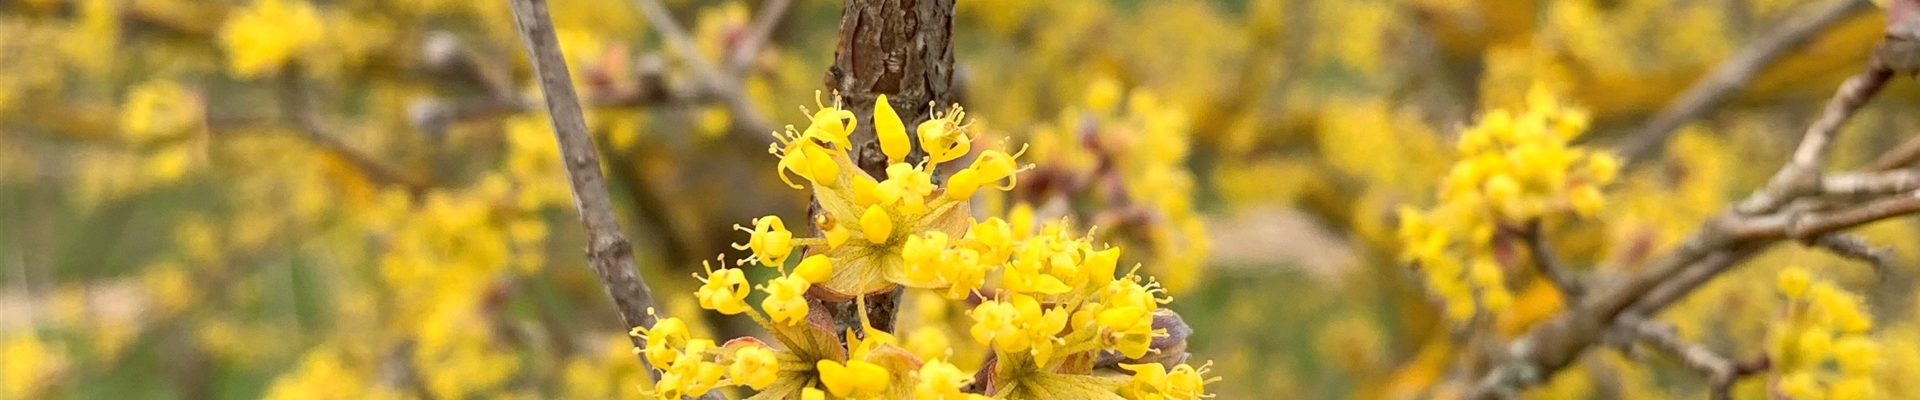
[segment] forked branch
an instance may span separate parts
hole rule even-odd
[[[1837,252],[1877,260],[1870,248],[1835,235],[1845,230],[1873,222],[1920,213],[1920,191],[1911,190],[1912,178],[1903,172],[1862,171],[1825,176],[1820,170],[1840,127],[1880,91],[1895,72],[1911,69],[1889,51],[1908,50],[1891,33],[1862,71],[1843,83],[1807,130],[1793,155],[1765,186],[1708,221],[1673,250],[1611,284],[1594,288],[1573,306],[1515,339],[1490,371],[1475,380],[1466,398],[1491,398],[1545,381],[1603,338],[1603,333],[1642,324],[1639,316],[1653,315],[1765,248],[1787,239],[1816,244]],[[1685,346],[1664,346],[1673,348],[1685,358],[1700,358]],[[1724,363],[1700,363],[1715,371],[1725,371]],[[1722,385],[1720,372],[1714,372],[1716,386]],[[1641,332],[1643,337],[1664,338],[1651,332]],[[1902,158],[1893,154],[1882,158]]]
[[[593,142],[587,131],[582,110],[557,41],[545,0],[510,0],[518,30],[533,66],[560,149],[572,192],[588,241],[586,252],[588,263],[615,304],[625,327],[651,326],[655,320],[651,312],[655,304],[648,287],[637,273],[631,247],[618,224]],[[656,380],[660,372],[650,366],[645,357],[638,357],[642,367]],[[636,336],[630,338],[636,348],[645,347],[644,338]]]
[[[1619,152],[1628,168],[1659,155],[1672,133],[1688,122],[1715,108],[1743,88],[1766,67],[1786,54],[1805,45],[1818,33],[1852,15],[1872,8],[1869,0],[1838,0],[1832,4],[1811,13],[1811,17],[1789,23],[1755,40],[1697,81],[1650,120],[1634,135],[1621,145]]]

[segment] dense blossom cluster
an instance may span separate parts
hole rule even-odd
[[[545,115],[500,100],[537,100],[507,1],[448,0],[21,0],[0,7],[0,211],[0,238],[0,398],[196,396],[209,385],[221,396],[638,399],[646,373],[606,317],[605,298],[582,267],[566,181]],[[1611,146],[1735,51],[1844,1],[1573,0],[1545,2],[1430,0],[1067,1],[959,0],[953,30],[971,113],[994,116],[978,140],[1001,130],[1033,146],[1018,161],[1036,163],[1004,205],[994,191],[974,196],[968,228],[899,235],[901,253],[964,257],[986,216],[999,216],[1012,234],[1034,237],[1061,214],[1118,246],[1195,312],[1184,315],[1207,335],[1192,351],[1220,356],[1206,376],[1229,377],[1206,388],[1229,399],[1288,393],[1301,397],[1445,397],[1465,360],[1484,356],[1435,310],[1483,313],[1473,279],[1505,282],[1510,304],[1481,335],[1506,338],[1566,309],[1551,284],[1534,279],[1507,233],[1494,229],[1492,264],[1476,264],[1473,236],[1452,221],[1426,218],[1424,239],[1444,230],[1449,282],[1403,271],[1396,208],[1412,201],[1425,218],[1454,158],[1455,126],[1495,109],[1522,110],[1539,86],[1579,103],[1604,132],[1575,142]],[[566,0],[548,4],[624,217],[636,217],[635,257],[647,277],[683,277],[724,245],[706,217],[764,214],[778,180],[734,148],[743,113],[704,94],[639,89],[689,87],[688,55],[720,61],[741,56],[768,2],[661,0],[686,23],[696,51],[684,52],[654,32],[634,0]],[[1595,217],[1574,218],[1572,197],[1545,196],[1540,216],[1563,260],[1602,282],[1665,254],[1772,172],[1791,132],[1884,35],[1884,12],[1861,7],[1757,72],[1737,93],[1666,140],[1662,154],[1621,172]],[[1920,398],[1920,331],[1908,296],[1863,285],[1865,270],[1815,251],[1767,251],[1712,281],[1657,316],[1706,346],[1742,360],[1789,336],[1785,303],[1817,304],[1776,294],[1772,265],[1802,264],[1864,296],[1875,307],[1872,335],[1831,334],[1834,351],[1816,365],[1740,380],[1734,397],[1843,397],[1860,382],[1841,368],[1841,337],[1870,337],[1878,344],[1874,392],[1882,398]],[[822,310],[812,298],[843,264],[791,241],[820,226],[828,243],[868,243],[863,209],[825,221],[799,216],[738,222],[769,234],[761,252],[789,255],[772,268],[716,269],[701,279],[650,279],[664,315],[681,316],[691,338],[735,329],[700,308],[802,322]],[[955,270],[950,264],[907,265],[902,282],[983,282],[904,291],[896,343],[925,363],[916,387],[938,391],[989,363],[994,344],[971,339],[976,315],[999,316],[1028,303],[1001,289],[1006,265]],[[744,65],[726,65],[757,110],[781,110],[819,86],[822,51],[837,5],[795,1],[770,40]],[[1706,385],[1676,365],[1592,351],[1523,398],[1698,397]],[[1911,133],[1914,121],[1881,98],[1837,141],[1829,168],[1858,165]],[[1124,191],[1096,188],[1050,199],[1023,195],[1059,190],[1050,170],[1093,171],[1099,152],[1119,154]],[[1169,216],[1188,208],[1209,225],[1114,223],[1124,193]],[[1851,231],[1909,259],[1920,224],[1882,223]],[[1041,310],[1035,324],[1000,330],[1032,358],[1054,300],[1030,294]],[[308,94],[323,136],[301,129],[288,92]],[[1140,362],[1120,390],[1142,398],[1156,377]],[[964,156],[926,171],[935,188],[950,186]],[[749,375],[736,353],[713,349],[703,360]],[[901,371],[875,351],[845,369]],[[357,153],[412,180],[389,180],[349,158]],[[1318,227],[1272,234],[1276,219]],[[832,388],[817,385],[794,397],[827,398]],[[767,341],[756,353],[806,348]],[[1204,370],[1163,364],[1168,378]]]
[[[1169,103],[1153,91],[1137,88],[1129,90],[1114,78],[1096,79],[1087,90],[1082,106],[1063,113],[1054,124],[1037,127],[1031,135],[1033,154],[1038,166],[1034,174],[1055,181],[1038,190],[1016,197],[1014,208],[1075,208],[1071,215],[1119,232],[1108,232],[1134,247],[1145,249],[1146,271],[1160,279],[1168,290],[1176,293],[1192,287],[1203,277],[1210,244],[1202,217],[1194,204],[1196,180],[1187,167],[1193,137],[1191,115],[1183,108]]]
[[[1789,300],[1781,318],[1774,321],[1769,337],[1767,353],[1774,367],[1770,374],[1781,392],[1796,399],[1856,400],[1878,398],[1875,389],[1874,374],[1879,362],[1879,345],[1869,333],[1874,324],[1860,298],[1827,281],[1816,279],[1805,269],[1796,266],[1783,270],[1778,277],[1777,289]]]
[[[973,140],[963,110],[956,106],[911,131],[927,154],[924,162],[909,163],[910,134],[884,95],[875,103],[874,127],[881,149],[890,163],[885,179],[877,180],[859,171],[847,153],[858,118],[835,103],[812,113],[810,126],[775,134],[779,173],[790,186],[801,187],[789,174],[809,183],[822,209],[814,220],[823,236],[796,238],[779,216],[763,216],[739,228],[749,239],[735,248],[753,253],[737,263],[777,268],[780,275],[757,287],[766,294],[757,311],[746,302],[750,285],[740,269],[708,269],[696,294],[701,307],[725,314],[747,314],[772,332],[786,348],[778,350],[749,337],[721,344],[690,337],[682,319],[666,318],[633,333],[648,339],[641,352],[663,375],[650,391],[663,399],[703,393],[723,386],[746,386],[774,398],[810,398],[816,394],[849,399],[892,398],[932,399],[1110,397],[1117,393],[1133,399],[1191,399],[1204,397],[1205,369],[1184,364],[1185,354],[1116,364],[1104,374],[1095,374],[1094,362],[1104,351],[1126,360],[1141,360],[1156,352],[1153,340],[1169,335],[1155,320],[1171,315],[1160,307],[1170,301],[1156,282],[1117,268],[1121,249],[1096,245],[1087,234],[1068,231],[1064,222],[1046,224],[1039,231],[995,217],[973,220],[967,202],[982,188],[1009,190],[1017,183],[1019,153],[982,150],[967,167],[953,172],[942,187],[931,180],[936,167],[970,154]],[[950,300],[982,299],[969,312],[971,338],[995,352],[984,394],[961,392],[977,375],[964,372],[943,354],[923,360],[893,335],[865,324],[866,294],[892,291],[898,286],[928,290]],[[863,323],[842,335],[821,324],[824,310],[812,309],[820,296],[856,299]],[[806,253],[789,268],[788,261],[797,249]],[[1132,385],[1122,371],[1133,371]]]
[[[1461,132],[1458,144],[1459,157],[1438,192],[1439,205],[1429,210],[1402,208],[1399,235],[1404,244],[1402,259],[1416,264],[1424,274],[1427,285],[1446,302],[1446,315],[1455,322],[1468,320],[1482,310],[1498,312],[1514,302],[1494,250],[1496,237],[1504,230],[1520,229],[1549,215],[1568,212],[1590,218],[1605,202],[1599,188],[1614,180],[1619,162],[1610,155],[1570,146],[1568,142],[1587,130],[1588,116],[1584,111],[1562,106],[1542,89],[1529,95],[1528,108],[1518,115],[1499,109],[1485,114],[1479,123]]]

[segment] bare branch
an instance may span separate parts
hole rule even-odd
[[[1916,190],[1920,190],[1920,171],[1900,170],[1891,170],[1879,172],[1845,173],[1824,177],[1820,184],[1821,195],[1851,198],[1885,195]]]
[[[737,77],[741,76],[749,70],[753,62],[787,13],[791,4],[791,0],[766,0],[758,11],[748,33],[734,49],[726,61],[729,74]]]
[[[291,119],[308,141],[328,152],[345,160],[377,183],[402,186],[415,193],[424,190],[427,184],[379,161],[375,158],[355,149],[329,132],[312,102],[312,88],[305,83],[296,66],[283,71],[283,86],[280,95],[281,106],[285,117]]]
[[[1826,212],[1780,211],[1783,205],[1821,193],[1823,184],[1818,168],[1840,126],[1884,85],[1892,73],[1876,59],[1863,71],[1843,84],[1818,120],[1810,126],[1793,159],[1783,166],[1766,186],[1709,221],[1676,248],[1630,276],[1590,292],[1578,304],[1520,336],[1508,346],[1509,358],[1478,379],[1465,398],[1483,399],[1544,381],[1546,377],[1566,367],[1582,352],[1601,340],[1622,315],[1652,315],[1766,247],[1786,239],[1806,241],[1868,223],[1920,212],[1920,192],[1906,192]]]
[[[681,54],[694,75],[706,89],[730,109],[735,131],[746,133],[756,140],[762,140],[765,133],[773,131],[776,127],[753,104],[747,97],[743,86],[738,80],[723,73],[711,62],[703,57],[692,39],[664,5],[658,0],[634,0],[649,22],[675,52]]]
[[[1821,236],[1814,241],[1815,245],[1840,256],[1868,263],[1874,270],[1883,282],[1894,271],[1893,267],[1896,262],[1891,248],[1880,246],[1875,246],[1862,237],[1855,235],[1840,233],[1834,233]]]
[[[1677,331],[1672,325],[1630,316],[1623,316],[1617,329],[1623,329],[1636,336],[1641,340],[1674,356],[1690,368],[1700,371],[1709,378],[1712,399],[1721,400],[1731,399],[1731,388],[1738,379],[1764,372],[1769,366],[1766,357],[1752,363],[1737,363],[1697,343],[1689,342],[1678,337]]]
[[[1875,96],[1891,77],[1893,71],[1873,62],[1867,69],[1843,82],[1832,99],[1830,99],[1821,116],[1807,130],[1802,142],[1795,151],[1792,162],[1803,167],[1818,168],[1828,151],[1831,141],[1841,127],[1850,117]]]
[[[1903,216],[1920,212],[1920,192],[1908,192],[1829,212],[1815,213],[1790,213],[1761,216],[1734,221],[1726,226],[1735,239],[1746,241],[1791,239],[1810,241],[1820,236],[1889,218]]]
[[[1862,169],[1869,172],[1882,172],[1906,167],[1920,160],[1920,135],[1915,135],[1875,160]]]
[[[587,131],[582,110],[558,44],[545,0],[510,0],[518,27],[542,91],[578,211],[589,242],[586,254],[589,264],[614,302],[625,327],[651,326],[655,320],[652,311],[654,304],[649,288],[637,272],[631,247],[618,224],[593,142]],[[650,366],[645,357],[638,357],[642,366],[655,380],[659,379],[659,372]],[[634,335],[631,340],[635,347],[645,347],[645,339]],[[706,397],[713,398],[714,393],[709,392]]]
[[[1754,214],[1773,212],[1793,198],[1818,190],[1821,164],[1833,138],[1844,123],[1879,92],[1892,75],[1892,71],[1876,62],[1870,62],[1866,69],[1843,82],[1835,94],[1829,101],[1820,116],[1807,130],[1789,163],[1777,172],[1765,187],[1741,203],[1737,208],[1741,213]]]
[[[1569,306],[1577,305],[1580,297],[1584,294],[1585,286],[1578,276],[1559,258],[1558,254],[1544,236],[1541,221],[1533,220],[1521,231],[1519,236],[1526,245],[1533,262],[1564,296]]]
[[[1839,0],[1828,7],[1811,13],[1812,17],[1790,23],[1755,40],[1701,78],[1646,124],[1640,131],[1623,143],[1619,151],[1628,168],[1658,155],[1673,132],[1685,124],[1717,106],[1744,87],[1766,67],[1786,54],[1803,46],[1814,36],[1828,27],[1855,14],[1872,8],[1869,0]]]

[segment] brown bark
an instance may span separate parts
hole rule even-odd
[[[928,119],[935,106],[943,107],[952,102],[954,61],[950,42],[955,0],[846,0],[834,60],[825,77],[826,89],[837,91],[844,105],[860,118],[859,129],[852,134],[850,153],[858,165],[870,175],[883,178],[887,164],[875,138],[872,121],[872,113],[876,97],[885,93],[909,130]],[[915,140],[913,160],[924,156]]]
[[[845,0],[834,61],[823,79],[826,89],[835,93],[840,103],[860,119],[857,130],[851,134],[849,157],[869,175],[884,180],[887,161],[878,144],[872,119],[876,98],[884,94],[910,131],[920,123],[930,119],[933,111],[952,103],[958,91],[953,87],[954,65],[951,37],[955,0]],[[893,331],[894,313],[901,292],[897,290],[870,294],[852,294],[867,296],[867,316],[876,329]],[[849,301],[827,304],[843,328],[860,326],[855,304]],[[909,161],[923,159],[925,154],[915,138]],[[811,213],[819,213],[817,203]]]

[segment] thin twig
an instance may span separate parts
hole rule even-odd
[[[1913,214],[1920,211],[1920,192],[1907,192],[1828,212],[1812,213],[1787,213],[1758,216],[1727,221],[1725,226],[1730,239],[1744,241],[1783,240],[1787,239],[1810,241],[1820,236],[1863,225],[1885,219]]]
[[[1846,198],[1856,198],[1864,196],[1877,196],[1912,191],[1920,188],[1920,171],[1902,170],[1889,170],[1874,172],[1834,174],[1823,178],[1821,182],[1820,194],[1824,196],[1836,196]]]
[[[708,93],[717,97],[730,109],[735,131],[747,133],[748,137],[765,142],[763,135],[775,129],[775,125],[766,118],[747,97],[743,86],[740,81],[723,73],[700,53],[698,47],[684,29],[674,18],[669,9],[657,0],[634,0],[649,22],[670,46],[684,58],[691,71]]]
[[[1532,261],[1563,295],[1569,306],[1577,305],[1585,290],[1584,284],[1575,273],[1559,258],[1558,254],[1544,236],[1541,221],[1533,220],[1520,233],[1521,238],[1528,248]]]
[[[1795,151],[1789,163],[1777,172],[1765,187],[1741,203],[1736,209],[1746,214],[1760,214],[1774,211],[1791,199],[1818,190],[1821,164],[1834,137],[1845,122],[1878,93],[1892,76],[1893,71],[1875,62],[1870,62],[1866,69],[1843,82],[1832,98],[1828,102],[1819,118],[1808,127],[1802,141]]]
[[[766,0],[758,11],[747,35],[737,45],[726,61],[729,74],[738,77],[746,73],[751,67],[753,62],[787,13],[791,4],[791,0]]]
[[[648,287],[637,273],[631,246],[619,227],[593,142],[587,131],[582,110],[558,44],[545,0],[510,0],[519,30],[539,83],[562,156],[578,211],[589,242],[586,254],[589,264],[614,302],[625,328],[652,326],[655,318],[651,312],[655,304]],[[655,379],[659,379],[659,373],[643,357],[638,357],[643,368]],[[645,347],[645,338],[634,336],[630,339],[636,348]]]
[[[1872,8],[1869,0],[1840,0],[1826,8],[1813,12],[1812,17],[1790,23],[1755,40],[1698,80],[1622,145],[1619,152],[1628,168],[1658,155],[1673,132],[1685,124],[1719,105],[1748,84],[1766,67],[1786,54],[1803,46],[1818,33],[1847,17]]]
[[[1737,363],[1699,344],[1679,338],[1677,331],[1672,325],[1624,315],[1617,326],[1628,331],[1639,339],[1674,356],[1690,368],[1700,371],[1708,377],[1712,399],[1721,400],[1731,399],[1731,388],[1739,379],[1764,372],[1768,367],[1767,359],[1762,358],[1752,363]]]
[[[1906,167],[1920,160],[1920,135],[1915,135],[1875,160],[1863,169],[1869,172],[1882,172]]]
[[[292,120],[309,142],[343,159],[377,183],[395,185],[417,192],[425,189],[428,185],[421,181],[382,163],[333,136],[322,121],[311,99],[313,95],[311,87],[306,84],[298,67],[290,67],[284,73],[280,99],[284,117]]]
[[[1883,282],[1894,271],[1893,267],[1896,262],[1892,250],[1886,247],[1873,245],[1864,238],[1856,235],[1841,233],[1834,233],[1821,236],[1814,241],[1815,245],[1836,255],[1868,263],[1874,270]]]
[[[1920,192],[1904,192],[1825,212],[1781,211],[1782,206],[1820,193],[1822,184],[1819,166],[1839,128],[1891,78],[1891,70],[1872,60],[1864,71],[1843,84],[1817,121],[1810,126],[1793,159],[1781,168],[1767,185],[1707,222],[1672,251],[1624,279],[1592,291],[1575,306],[1521,335],[1507,347],[1511,356],[1477,379],[1464,398],[1485,399],[1543,382],[1545,378],[1569,365],[1579,354],[1601,340],[1623,314],[1652,315],[1766,247],[1787,239],[1810,241],[1828,234],[1885,219],[1920,212]]]

